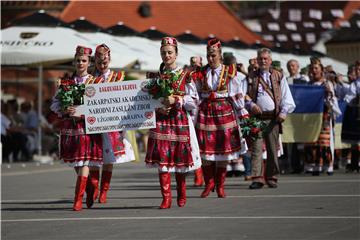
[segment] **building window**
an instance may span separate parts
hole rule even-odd
[[[151,15],[151,8],[150,4],[146,2],[142,2],[139,7],[138,10],[138,12],[141,16],[145,18],[150,17],[151,17],[152,13]]]

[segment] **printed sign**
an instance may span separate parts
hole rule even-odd
[[[113,83],[90,84],[85,87],[84,104],[81,110],[85,116],[86,128],[86,133],[89,134],[118,131],[130,129],[143,129],[154,128],[156,127],[155,108],[159,106],[159,102],[155,100],[146,92],[141,89],[146,84],[147,80],[136,80],[132,81],[125,81]]]

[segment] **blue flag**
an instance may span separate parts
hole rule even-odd
[[[289,85],[296,107],[293,113],[289,114],[283,124],[283,133],[282,140],[283,142],[294,143],[294,142],[301,143],[308,143],[317,141],[321,130],[322,124],[322,118],[324,107],[324,102],[325,90],[323,86],[303,85],[298,85]]]

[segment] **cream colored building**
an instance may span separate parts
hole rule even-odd
[[[360,59],[360,14],[356,13],[352,17],[349,22],[351,27],[344,27],[339,29],[335,34],[332,39],[325,43],[327,51],[327,55],[341,61],[345,62],[352,65],[355,61]]]

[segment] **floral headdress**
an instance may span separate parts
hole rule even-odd
[[[171,37],[164,37],[163,39],[162,37],[161,46],[161,47],[171,45],[169,46],[173,46],[177,47],[177,40],[175,38]]]
[[[91,56],[92,52],[92,50],[93,49],[82,46],[78,45],[80,46],[77,46],[75,56],[83,56],[81,55]]]
[[[95,59],[99,59],[103,61],[110,58],[110,48],[105,44],[101,44],[96,47],[95,54]]]
[[[216,38],[211,38],[213,39],[208,40],[207,45],[207,51],[212,52],[219,49],[220,51],[221,49],[221,44],[220,40]]]

